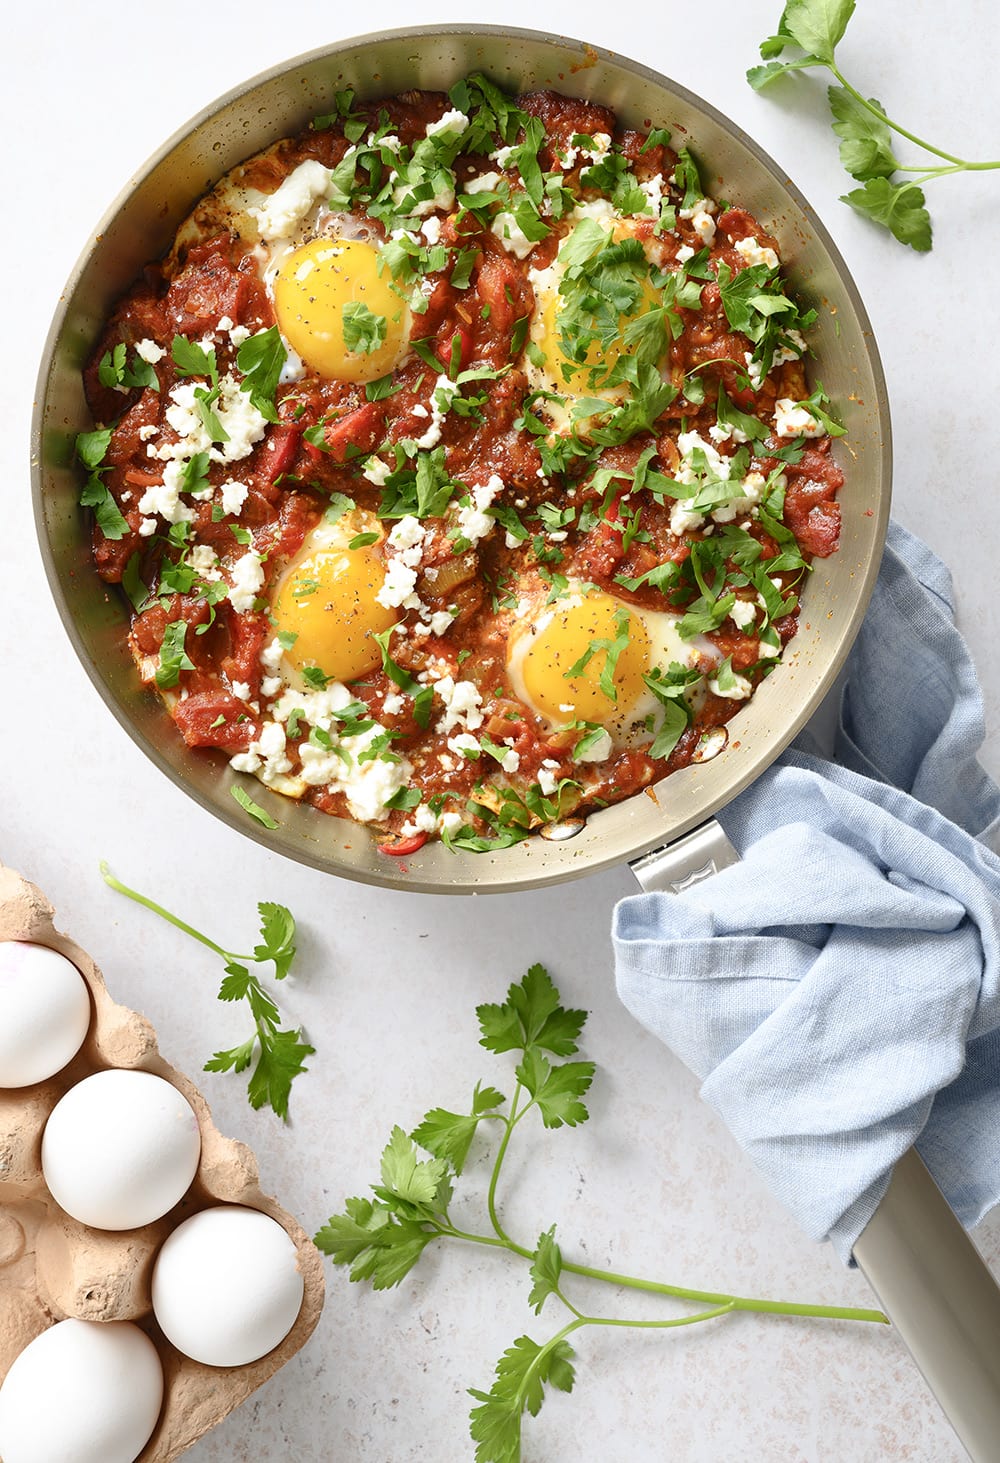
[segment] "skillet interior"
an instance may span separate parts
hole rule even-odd
[[[242,833],[298,861],[358,880],[428,892],[495,892],[558,882],[620,862],[679,836],[709,816],[750,783],[800,730],[836,677],[860,624],[877,571],[889,510],[891,445],[886,387],[868,318],[843,261],[821,223],[783,171],[730,121],[682,87],[644,67],[576,41],[496,27],[437,26],[363,37],[301,56],[245,84],[196,117],[147,162],[102,220],[68,283],[49,335],[40,375],[31,443],[36,524],[52,592],[77,653],[109,708],[148,756],[190,796]],[[676,773],[645,793],[592,816],[580,834],[562,844],[535,838],[493,855],[453,854],[435,842],[401,863],[379,854],[365,829],[287,800],[230,770],[224,757],[189,751],[153,693],[140,687],[125,640],[128,619],[123,599],[110,594],[91,568],[87,515],[76,505],[81,481],[71,458],[75,434],[90,426],[80,374],[105,317],[148,259],[166,250],[181,219],[224,172],[278,137],[296,132],[329,106],[332,93],[349,85],[365,98],[414,88],[445,89],[464,74],[481,68],[511,92],[545,87],[599,100],[615,108],[625,124],[655,123],[690,136],[711,192],[740,201],[777,237],[797,296],[821,310],[812,338],[825,386],[849,431],[833,448],[847,473],[841,550],[828,561],[817,560],[804,597],[799,630],[780,666],[731,725],[731,744],[717,760]],[[241,780],[280,825],[266,832],[237,806],[229,791]]]

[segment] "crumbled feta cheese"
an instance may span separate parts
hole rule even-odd
[[[655,216],[659,216],[664,190],[664,181],[662,174],[657,174],[638,185],[646,197],[650,210]]]
[[[422,832],[428,833],[434,831],[439,823],[437,817],[426,804],[421,803],[413,810],[411,818],[404,823],[401,830],[401,836],[410,837]]]
[[[386,715],[398,715],[403,711],[405,703],[404,698],[399,692],[391,692],[384,697],[383,704],[383,709]]]
[[[261,693],[265,699],[271,700],[282,692],[285,683],[281,676],[263,677],[261,684]]]
[[[778,256],[773,249],[759,244],[756,238],[752,236],[735,241],[733,246],[736,251],[744,260],[748,266],[765,265],[770,269],[776,269],[779,264]]]
[[[377,457],[373,456],[368,458],[362,471],[362,475],[370,482],[379,487],[384,485],[389,475],[393,472],[394,468]]]
[[[741,675],[734,673],[732,687],[724,690],[720,688],[717,678],[710,678],[707,684],[709,691],[723,699],[742,700],[747,699],[751,696],[753,688],[749,680]]]
[[[158,426],[154,424],[150,424],[140,428],[138,432],[139,441],[147,442],[158,434],[159,430]]]
[[[760,390],[762,383],[763,376],[762,369],[762,363],[754,360],[752,352],[745,352],[744,356],[747,372],[751,387],[755,392]]]
[[[704,212],[710,214],[715,214],[717,206],[713,200],[706,198],[697,199],[690,207],[679,209],[678,216],[682,219],[693,220],[698,213]],[[673,177],[670,181],[677,181]]]
[[[170,461],[164,464],[163,481],[146,488],[138,504],[139,511],[148,515],[158,515],[171,524],[191,520],[195,511],[179,501],[183,485],[183,470],[180,462]]]
[[[205,389],[196,381],[183,381],[174,386],[169,393],[170,403],[165,412],[166,420],[177,434],[179,441],[162,445],[153,453],[162,461],[185,461],[205,450],[213,462],[232,462],[245,458],[267,430],[267,420],[251,402],[249,394],[243,391],[238,380],[227,372],[219,380],[219,397],[212,406],[229,439],[220,445],[214,443],[196,411],[196,391]]]
[[[443,702],[446,709],[438,727],[441,732],[447,732],[458,726],[473,731],[483,724],[484,717],[481,709],[481,695],[474,683],[467,680],[455,681],[451,675],[446,675],[434,683],[434,690]]]
[[[232,325],[228,332],[229,338],[233,347],[237,349],[250,337],[252,333],[249,328],[243,325]],[[286,350],[289,349],[286,342]]]
[[[750,601],[738,597],[728,615],[740,629],[745,629],[756,620],[756,606]]]
[[[519,226],[513,214],[506,211],[499,211],[491,223],[491,231],[500,241],[506,250],[522,260],[534,249],[536,241],[530,240]]]
[[[694,483],[696,478],[691,461],[694,450],[699,449],[703,452],[709,469],[714,476],[722,480],[728,480],[730,473],[730,459],[720,455],[713,444],[701,437],[697,431],[680,432],[677,441],[677,446],[683,460],[676,474],[677,481],[686,484]]]
[[[255,773],[266,785],[290,771],[292,764],[286,754],[286,737],[284,727],[274,721],[266,721],[262,727],[257,739],[251,743],[246,753],[236,755],[230,759],[230,764],[235,770]]]
[[[137,355],[148,364],[155,365],[166,355],[166,351],[151,339],[146,338],[136,344],[135,349]]]
[[[458,109],[452,109],[447,111],[437,120],[428,124],[425,130],[427,136],[457,137],[466,131],[469,125],[469,117]]]
[[[501,168],[508,168],[511,158],[516,149],[513,145],[508,146],[503,146],[491,155],[493,161]]]
[[[464,184],[464,191],[469,194],[495,191],[498,184],[502,181],[500,173],[491,171],[469,180]]]
[[[682,245],[677,249],[676,256],[676,260],[678,264],[683,264],[695,256],[696,251],[690,245]]]
[[[417,449],[429,450],[438,445],[441,437],[441,428],[453,397],[460,392],[460,386],[450,380],[447,375],[441,374],[436,380],[431,399],[431,421],[426,431],[419,438],[414,439]]]
[[[245,702],[250,700],[251,690],[249,683],[237,681],[232,681],[231,686],[232,694],[239,700]]]
[[[267,645],[262,648],[259,658],[265,669],[275,673],[279,667],[285,650],[279,639],[275,636]]]
[[[518,752],[512,748],[506,750],[499,764],[502,770],[509,775],[516,773],[520,764],[520,757]]]
[[[449,738],[448,745],[452,750],[469,759],[475,759],[479,757],[481,752],[480,743],[475,736],[467,732],[463,732]]]
[[[611,222],[615,216],[615,212],[612,202],[606,198],[599,198],[591,201],[578,203],[570,214],[570,218],[577,221],[584,218],[590,218],[602,222]]]
[[[300,222],[329,191],[331,172],[316,160],[307,160],[299,165],[259,207],[251,207],[246,211],[256,220],[260,238],[266,240],[289,239]]]
[[[218,561],[216,552],[210,545],[198,543],[190,550],[188,556],[188,565],[204,580],[218,580],[221,576],[216,566]]]
[[[556,792],[559,780],[557,774],[559,763],[547,758],[540,766],[537,777],[537,781],[542,794],[547,797],[552,795]]]
[[[379,756],[365,762],[359,760],[361,755],[384,730],[377,722],[370,730],[348,740],[349,762],[334,756],[327,758],[323,777],[314,776],[315,782],[325,782],[330,790],[345,794],[351,815],[359,821],[366,822],[383,818],[387,801],[410,780],[413,769],[408,759],[401,757],[399,761],[390,762]],[[336,763],[331,769],[329,762]]]
[[[613,748],[612,738],[607,730],[603,730],[592,745],[581,753],[575,755],[575,760],[582,763],[589,762],[603,762],[611,755]]]
[[[716,224],[711,214],[704,209],[698,209],[691,218],[692,226],[704,245],[711,245],[714,240],[716,232]]]
[[[789,398],[777,399],[775,406],[775,431],[779,437],[790,437],[803,436],[811,438],[819,437],[825,435],[825,427],[803,406],[799,406]]]
[[[248,495],[248,485],[231,479],[221,484],[221,505],[225,515],[239,516]]]
[[[413,217],[424,218],[440,210],[446,212],[453,208],[455,201],[454,187],[442,186],[432,197],[416,202],[408,211]],[[393,193],[393,202],[398,208],[412,193],[412,186],[404,181],[395,187]]]
[[[688,509],[685,505],[684,500],[676,500],[671,511],[670,524],[671,532],[677,536],[681,536],[686,532],[698,529],[704,524],[704,515],[697,511]]]
[[[155,518],[145,518],[141,520],[138,531],[139,536],[146,537],[152,536],[156,532],[157,524]]]
[[[256,551],[251,550],[233,564],[230,569],[232,583],[228,596],[235,610],[242,613],[251,609],[259,591],[264,583],[264,573],[261,557]]]
[[[387,607],[422,609],[422,603],[415,590],[426,532],[420,520],[409,514],[394,525],[387,538],[387,563],[385,579],[376,596],[379,603]]]
[[[495,521],[486,511],[505,486],[502,477],[493,473],[486,484],[470,487],[472,505],[458,509],[458,526],[462,537],[472,545],[490,533],[495,525]]]
[[[441,830],[450,834],[454,834],[462,825],[463,821],[461,815],[456,812],[450,811],[442,814],[440,818],[440,824]]]

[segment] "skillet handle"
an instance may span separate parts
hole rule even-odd
[[[854,1256],[969,1455],[977,1463],[995,1463],[1000,1455],[1000,1288],[915,1150],[911,1149],[897,1161],[885,1195],[854,1247]],[[740,860],[717,820],[711,819],[677,841],[633,860],[631,867],[644,890],[678,893]]]
[[[854,1247],[854,1256],[974,1463],[994,1463],[1000,1451],[1000,1288],[915,1150],[911,1149],[896,1164],[887,1192]]]

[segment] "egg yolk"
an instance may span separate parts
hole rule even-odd
[[[619,316],[617,337],[606,346],[596,339],[589,345],[584,362],[573,361],[562,349],[559,318],[566,306],[565,298],[556,290],[546,290],[541,310],[536,312],[536,323],[532,333],[533,338],[544,354],[547,368],[556,389],[563,394],[613,396],[622,392],[622,387],[590,386],[590,371],[599,368],[599,383],[609,373],[623,354],[627,356],[633,353],[623,340],[623,333],[628,322],[660,307],[663,300],[647,278],[640,284],[640,297],[634,310],[625,316]]]
[[[574,718],[604,724],[616,719],[638,702],[644,690],[643,676],[650,668],[651,654],[648,634],[641,619],[608,594],[596,590],[542,618],[537,628],[529,629],[520,670],[525,691],[536,711],[558,726]],[[600,683],[613,647],[627,635],[627,640],[618,652],[611,679],[618,700],[611,700]],[[572,677],[568,673],[591,651],[586,664]]]
[[[296,672],[315,665],[327,676],[344,683],[358,678],[381,664],[381,652],[372,637],[395,625],[398,613],[379,603],[376,597],[385,582],[384,567],[370,545],[353,550],[346,547],[324,547],[293,563],[279,585],[271,608],[276,632],[296,637],[285,657]]]
[[[274,303],[278,326],[285,339],[312,370],[325,378],[360,382],[372,380],[391,372],[405,350],[409,324],[407,307],[391,287],[389,273],[378,274],[378,249],[367,241],[316,238],[291,252],[278,270],[274,285]]]

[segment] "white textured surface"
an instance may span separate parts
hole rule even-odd
[[[634,887],[626,870],[538,894],[446,902],[334,882],[244,842],[163,781],[108,715],[75,659],[48,598],[30,519],[27,436],[35,367],[55,300],[93,221],[148,152],[215,94],[284,57],[369,26],[469,18],[475,7],[441,0],[435,13],[389,1],[359,16],[304,0],[277,26],[274,8],[253,0],[238,8],[175,0],[170,9],[134,4],[113,19],[65,1],[16,7],[6,21],[0,105],[5,126],[5,194],[24,223],[5,229],[4,430],[0,437],[5,513],[0,545],[3,713],[0,723],[0,858],[36,880],[55,901],[61,921],[101,962],[114,995],[153,1018],[167,1056],[195,1075],[208,1052],[240,1034],[242,1018],[215,1003],[219,971],[209,956],[103,888],[98,857],[223,941],[247,943],[258,898],[287,901],[301,921],[302,954],[284,1002],[320,1050],[294,1092],[292,1126],[250,1112],[233,1078],[202,1076],[220,1126],[257,1148],[265,1182],[311,1229],[376,1176],[378,1150],[394,1121],[409,1126],[433,1103],[460,1104],[477,1076],[505,1084],[505,1064],[478,1051],[473,1011],[537,958],[548,962],[567,999],[592,1010],[586,1051],[600,1064],[588,1127],[545,1137],[524,1131],[510,1163],[504,1205],[512,1230],[529,1242],[554,1220],[567,1252],[625,1271],[742,1293],[866,1304],[866,1284],[798,1234],[697,1097],[694,1081],[622,1012],[613,993],[608,928],[611,903]],[[511,0],[504,19],[584,37],[656,65],[724,109],[787,166],[837,238],[872,314],[891,390],[896,446],[895,514],[939,549],[959,575],[960,612],[987,690],[990,770],[1000,772],[991,414],[1000,176],[946,179],[929,190],[938,243],[929,259],[904,251],[836,203],[845,181],[820,107],[756,98],[742,79],[781,2],[653,7],[645,27],[594,1],[537,8]],[[962,1451],[893,1334],[883,1329],[743,1316],[675,1336],[596,1331],[581,1338],[576,1394],[552,1399],[526,1428],[525,1463],[652,1463],[668,1456],[691,1463],[958,1463]],[[297,1463],[458,1463],[473,1456],[466,1432],[467,1385],[487,1386],[496,1355],[519,1334],[550,1335],[556,1314],[530,1315],[524,1275],[499,1255],[440,1249],[397,1291],[373,1297],[331,1272],[328,1307],[313,1342],[248,1404],[189,1453],[193,1463],[295,1459]],[[976,158],[996,153],[999,113],[991,67],[992,5],[965,0],[959,22],[928,0],[901,9],[887,0],[865,0],[842,51],[853,78],[917,131]],[[1000,1223],[988,1220],[978,1235],[988,1257],[1000,1263]],[[596,1302],[612,1314],[633,1304],[614,1295]]]

